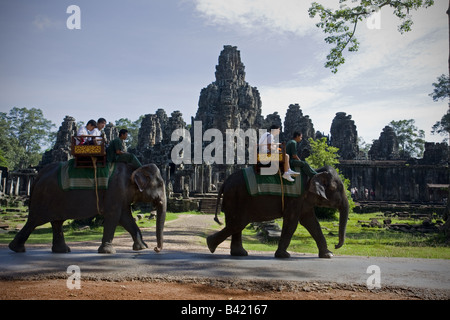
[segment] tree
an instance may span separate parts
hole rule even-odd
[[[434,88],[433,92],[428,95],[432,97],[433,101],[438,102],[436,101],[442,100],[449,99],[450,95],[450,79],[448,75],[443,74],[437,78],[437,82],[432,84]]]
[[[434,0],[362,0],[358,1],[354,0],[340,0],[340,9],[336,10],[326,8],[317,2],[313,2],[309,10],[310,17],[313,18],[318,15],[321,21],[315,25],[319,28],[323,29],[323,32],[330,35],[324,39],[326,43],[334,45],[327,57],[326,67],[331,69],[333,73],[337,72],[339,66],[345,63],[345,59],[343,55],[344,49],[348,47],[348,51],[355,52],[359,50],[359,42],[355,36],[358,23],[367,18],[375,12],[386,6],[390,7],[394,9],[394,14],[402,21],[398,27],[398,31],[402,33],[410,31],[413,23],[409,14],[410,10],[417,10],[421,8],[428,8],[434,4]],[[358,4],[351,8],[347,5],[350,1],[352,4],[356,2]]]
[[[449,100],[449,108],[442,118],[433,125],[431,133],[433,134],[448,135],[450,140],[450,77],[443,74],[439,77],[437,82],[433,84],[434,88],[433,92],[428,95],[436,102],[440,100],[445,100],[445,99]]]
[[[423,130],[419,130],[415,125],[415,119],[410,119],[408,120],[404,120],[394,121],[394,120],[389,123],[389,126],[393,128],[398,140],[399,144],[400,154],[403,158],[416,157],[422,157],[423,155],[425,142],[424,138],[425,134]]]
[[[446,114],[442,117],[440,121],[438,121],[433,125],[431,133],[433,134],[448,135],[449,135],[450,131],[450,109],[449,109]],[[450,135],[449,138],[450,140]]]
[[[312,19],[318,14],[320,18],[320,22],[316,24],[317,27],[322,28],[325,33],[330,35],[324,39],[327,43],[336,45],[331,50],[327,58],[326,67],[331,69],[333,73],[337,72],[339,66],[345,63],[345,59],[343,56],[344,49],[350,44],[349,51],[356,52],[359,48],[359,43],[355,36],[355,34],[358,22],[369,17],[373,11],[379,10],[383,7],[388,6],[394,9],[394,14],[402,21],[397,30],[402,33],[410,31],[413,23],[409,15],[409,10],[417,10],[421,8],[428,8],[434,4],[434,0],[351,0],[351,3],[359,3],[355,7],[351,8],[347,6],[348,0],[338,0],[341,5],[339,10],[328,9],[316,2],[312,3],[308,13]],[[450,239],[450,201],[448,201],[446,211],[446,222],[443,229],[446,234],[448,239]],[[447,12],[449,28],[449,54],[448,67],[450,76],[450,0]],[[446,118],[439,123],[437,128],[448,123]],[[449,189],[449,200],[450,198],[450,187]]]
[[[3,152],[0,148],[0,167],[8,167],[8,163],[6,159],[3,155]]]
[[[325,166],[330,166],[334,167],[337,171],[344,185],[351,210],[355,207],[354,203],[349,190],[350,184],[350,180],[346,178],[341,174],[336,166],[339,162],[338,148],[328,145],[326,136],[322,138],[315,140],[311,138],[308,140],[310,144],[311,150],[311,155],[305,159],[313,168],[319,168]],[[335,217],[336,210],[328,208],[315,208],[315,213],[318,218],[322,218],[329,219]]]
[[[327,138],[323,136],[323,138],[315,140],[309,137],[309,141],[311,148],[311,154],[306,160],[311,166],[315,168],[319,168],[327,165],[335,167],[339,162],[339,156],[337,153],[339,149],[331,146],[327,144]]]
[[[28,109],[16,107],[10,110],[9,114],[4,113],[0,113],[0,135],[1,149],[10,169],[21,169],[37,165],[41,159],[43,150],[49,147],[56,134],[50,130],[56,126],[50,121],[44,118],[42,110],[35,108]]]
[[[115,126],[116,126],[118,130],[125,129],[129,130],[128,131],[128,139],[126,143],[127,144],[127,148],[133,149],[137,147],[138,141],[138,134],[141,123],[144,116],[140,116],[138,120],[134,121],[134,122],[127,118],[122,118],[118,120],[115,121]]]
[[[1,154],[4,159],[1,165],[9,168],[13,168],[12,167],[8,159],[8,155],[13,155],[14,151],[15,139],[10,136],[9,128],[10,130],[10,121],[9,121],[6,113],[0,111],[0,150]]]

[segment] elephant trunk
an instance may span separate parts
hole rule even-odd
[[[348,201],[346,197],[344,197],[343,203],[339,209],[340,216],[339,219],[339,242],[336,246],[335,244],[335,249],[342,247],[345,241],[345,237],[346,229],[349,213],[349,206]]]
[[[165,195],[163,195],[159,201],[157,205],[156,227],[156,232],[157,246],[153,249],[157,252],[159,252],[162,250],[163,246],[163,233],[166,215],[166,212],[167,204]]]

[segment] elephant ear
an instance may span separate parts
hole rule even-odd
[[[131,179],[137,186],[141,193],[146,187],[147,187],[150,181],[150,176],[149,178],[141,168],[137,168],[132,174]]]
[[[313,193],[327,200],[329,200],[328,199],[325,192],[325,184],[327,172],[317,174],[311,179],[310,183],[309,188],[308,190]]]

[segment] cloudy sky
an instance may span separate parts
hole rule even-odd
[[[304,114],[312,119],[315,129],[328,134],[334,114],[341,111],[351,114],[360,136],[369,143],[378,138],[382,128],[392,120],[415,119],[417,127],[424,130],[428,141],[441,141],[443,137],[430,135],[431,126],[443,116],[448,107],[447,101],[435,102],[428,96],[438,76],[448,72],[448,22],[446,12],[448,0],[436,0],[434,7],[411,12],[414,22],[413,31],[402,35],[397,30],[398,21],[389,8],[380,11],[379,28],[369,29],[365,21],[358,26],[357,37],[361,44],[358,53],[346,53],[346,64],[335,74],[323,67],[330,48],[323,40],[324,35],[307,13],[311,1],[297,0],[92,0],[0,0],[0,112],[7,112],[14,107],[41,108],[45,117],[59,126],[65,116],[70,115],[81,121],[103,117],[112,122],[121,118],[136,120],[140,116],[164,108],[168,114],[180,109],[187,124],[197,111],[200,90],[215,80],[214,73],[223,44],[237,46],[246,69],[246,80],[261,93],[263,115],[278,111],[283,120],[288,104],[299,103]],[[66,10],[73,3],[81,9],[80,29],[68,29],[66,21],[72,17]],[[317,0],[318,2],[335,6],[339,0]]]

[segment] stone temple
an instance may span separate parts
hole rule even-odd
[[[223,133],[228,129],[267,129],[273,124],[278,124],[282,128],[281,141],[286,141],[291,138],[294,131],[302,131],[304,139],[298,150],[299,155],[303,159],[309,155],[308,137],[315,139],[323,136],[320,132],[316,132],[312,120],[308,115],[304,115],[299,104],[294,103],[286,107],[284,124],[278,112],[262,116],[262,101],[257,88],[250,85],[245,78],[245,67],[241,59],[240,51],[235,46],[225,45],[220,53],[215,70],[215,80],[200,91],[197,113],[188,124],[179,111],[174,111],[169,114],[163,109],[159,109],[154,113],[145,114],[139,130],[137,147],[133,151],[143,164],[154,163],[158,165],[166,182],[168,193],[187,197],[191,194],[204,194],[215,192],[227,176],[245,165],[207,164],[174,164],[171,158],[171,151],[178,141],[171,141],[171,134],[177,129],[185,129],[193,135],[194,121],[202,121],[202,133],[211,128],[219,129]],[[379,139],[374,141],[367,157],[362,157],[358,147],[358,136],[356,124],[352,116],[339,111],[331,122],[329,144],[339,148],[340,163],[339,168],[342,174],[351,181],[351,187],[359,190],[361,199],[365,200],[386,201],[439,202],[446,196],[442,189],[447,187],[449,182],[448,167],[448,146],[444,143],[426,143],[424,159],[401,159],[399,153],[398,140],[392,128],[388,127],[383,128]],[[67,161],[70,157],[70,139],[76,132],[76,123],[74,118],[67,116],[60,127],[55,146],[43,156],[41,166],[54,161]],[[110,123],[104,130],[109,140],[117,135],[117,129]],[[366,189],[369,193],[368,200],[365,195]]]
[[[200,95],[197,112],[195,118],[196,121],[202,121],[204,130],[212,128],[219,129],[224,135],[226,129],[231,129],[240,128],[244,130],[251,128],[258,129],[262,127],[263,123],[263,118],[261,115],[261,110],[262,104],[259,92],[256,87],[251,87],[245,80],[245,67],[241,60],[240,51],[234,46],[226,45],[220,54],[216,68],[215,76],[216,80],[201,90]]]

